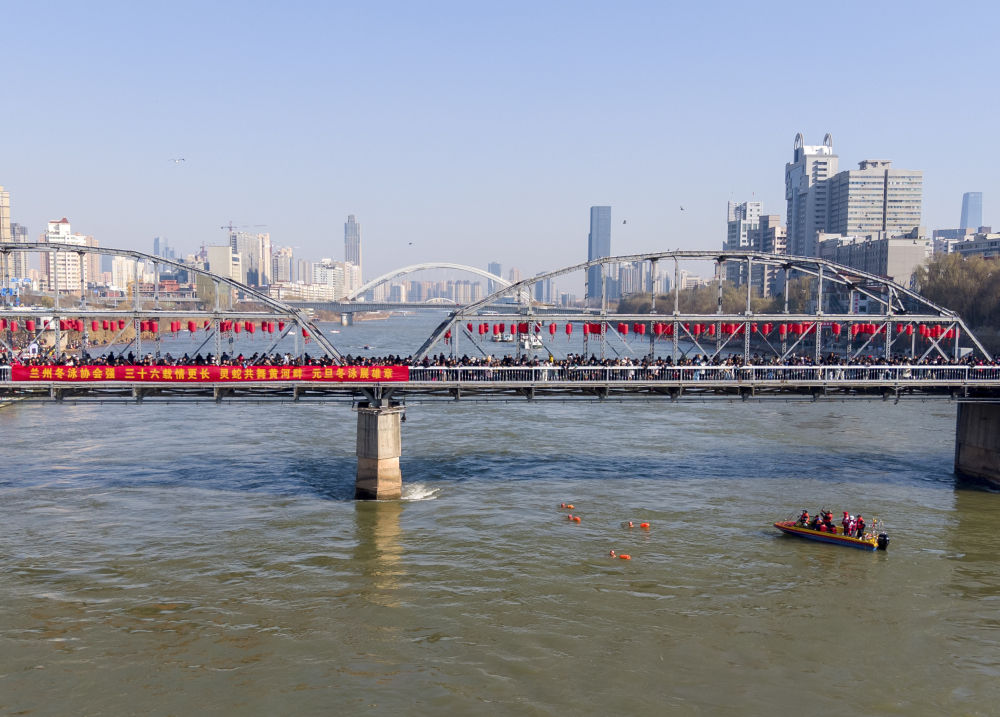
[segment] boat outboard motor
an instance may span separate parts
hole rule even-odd
[[[889,542],[889,536],[885,533],[880,533],[877,538],[877,549],[882,550],[887,550]]]

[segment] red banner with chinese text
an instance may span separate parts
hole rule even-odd
[[[269,382],[356,382],[363,383],[408,381],[410,369],[406,366],[161,366],[111,366],[89,365],[80,366],[42,365],[16,366],[11,367],[12,381],[71,382],[92,382],[105,381],[170,383]]]

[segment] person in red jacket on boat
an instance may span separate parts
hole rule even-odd
[[[810,517],[807,510],[803,510],[800,515],[797,522],[797,526],[802,527],[808,527]]]
[[[856,519],[856,529],[855,533],[856,537],[860,538],[864,538],[865,530],[866,525],[865,524],[863,517],[859,514]]]

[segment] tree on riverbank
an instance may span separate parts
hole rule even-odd
[[[925,265],[918,267],[914,274],[916,290],[930,300],[958,313],[966,323],[987,346],[992,353],[1000,349],[1000,263],[977,257],[965,258],[958,254],[942,254],[932,258]]]

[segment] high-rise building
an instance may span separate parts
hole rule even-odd
[[[915,229],[906,236],[888,236],[883,233],[877,233],[863,237],[837,235],[819,236],[820,257],[877,275],[886,277],[905,286],[911,286],[914,269],[924,263],[933,251],[929,238],[919,236],[919,229]]]
[[[837,172],[839,159],[833,150],[832,134],[827,133],[821,146],[806,146],[800,132],[795,137],[793,144],[793,160],[785,166],[785,195],[787,206],[786,220],[789,254],[804,256],[816,256],[816,233],[825,230],[827,224],[828,202],[826,180]]]
[[[71,250],[45,253],[41,259],[42,274],[48,289],[61,292],[78,294],[88,281],[95,281],[100,271],[99,255],[92,254],[81,255]],[[43,238],[43,242],[96,247],[97,243],[94,237],[71,232],[70,222],[65,217],[60,220],[50,221],[46,232]]]
[[[246,232],[231,231],[229,235],[229,243],[234,252],[240,255],[242,276],[238,280],[250,286],[265,286],[270,283],[271,259],[271,243],[269,233],[254,234]]]
[[[360,230],[360,225],[356,220],[355,215],[348,215],[347,221],[344,226],[344,251],[345,261],[354,264],[360,268],[362,265],[362,260]]]
[[[787,243],[786,228],[781,225],[781,217],[777,215],[761,215],[754,244],[754,248],[764,253],[775,254],[787,254]],[[753,266],[751,282],[758,290],[761,296],[767,297],[782,291],[778,289],[778,282],[782,280],[782,270],[770,265]]]
[[[918,170],[906,170],[892,169],[890,160],[865,160],[859,163],[859,169],[840,172],[828,181],[829,215],[826,232],[845,235],[884,233],[890,236],[908,233],[915,227],[920,225],[922,198],[922,172]]]
[[[12,241],[10,217],[10,199],[9,192],[4,190],[3,186],[0,186],[0,242],[4,243],[8,243]]]
[[[24,279],[30,276],[29,255],[25,252],[16,252],[11,254],[11,278],[17,278]],[[28,237],[27,227],[17,223],[12,222],[10,225],[11,229],[11,241],[15,243],[28,243]]]
[[[965,192],[963,197],[960,228],[978,230],[982,225],[982,192]]]
[[[751,250],[759,249],[755,244],[755,240],[763,210],[763,202],[751,202],[735,203],[731,201],[728,203],[727,222],[727,239],[723,248],[728,251]],[[726,266],[726,279],[731,282],[741,284],[746,283],[746,266],[740,262],[729,262]]]
[[[495,276],[502,277],[502,265],[498,262],[490,262],[487,268],[488,272],[495,275]],[[500,287],[496,281],[491,279],[492,280],[488,280],[488,284],[487,291],[491,294],[498,290]]]
[[[243,257],[239,252],[234,250],[232,244],[217,246],[206,246],[208,269],[211,273],[238,281],[243,281],[245,274],[242,265]]]
[[[288,282],[294,281],[294,259],[292,247],[278,247],[273,251],[272,266],[272,277],[273,281]]]
[[[880,233],[886,236],[896,236],[909,233],[920,224],[922,197],[922,171],[893,169],[889,160],[862,160],[857,170],[837,171],[838,157],[833,152],[832,136],[827,133],[822,146],[804,146],[801,134],[797,134],[793,147],[793,162],[786,164],[787,242],[789,255],[818,256],[818,234],[860,235]]]
[[[599,258],[611,256],[611,206],[591,206],[590,211],[590,231],[588,237],[588,262]],[[602,294],[602,273],[600,265],[588,268],[586,300],[600,298]]]

